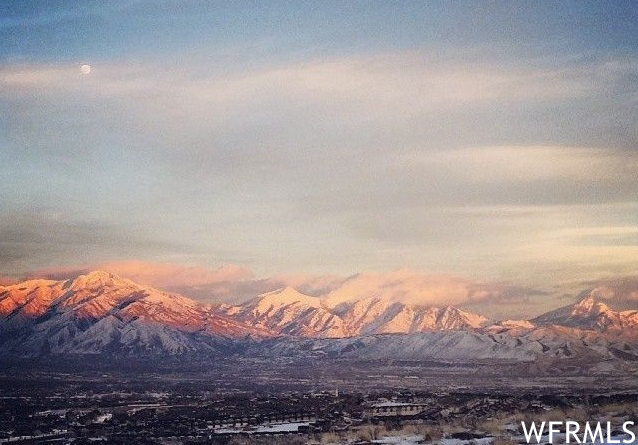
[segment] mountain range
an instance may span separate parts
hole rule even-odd
[[[313,297],[288,286],[261,294],[241,304],[204,304],[173,293],[166,292],[102,271],[92,272],[63,280],[37,279],[0,287],[0,351],[1,355],[36,356],[62,354],[176,355],[181,354],[264,356],[323,356],[365,359],[383,358],[463,361],[476,359],[533,362],[547,358],[581,360],[599,363],[638,361],[638,309],[614,310],[598,297],[595,289],[583,294],[579,301],[529,320],[492,321],[485,317],[450,306],[428,306],[375,297],[341,299]]]

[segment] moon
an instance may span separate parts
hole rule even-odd
[[[83,64],[80,68],[81,73],[85,75],[88,75],[91,71],[91,66],[87,64]]]

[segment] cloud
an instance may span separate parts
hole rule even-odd
[[[5,273],[16,275],[46,264],[65,263],[69,258],[89,260],[98,257],[124,257],[140,253],[155,254],[176,250],[178,246],[165,242],[150,239],[142,232],[109,223],[75,218],[56,211],[43,209],[36,211],[6,212],[0,217],[0,259]]]
[[[213,111],[220,103],[231,116],[273,104],[279,105],[273,112],[286,114],[301,104],[321,113],[338,112],[332,119],[367,115],[371,117],[403,117],[428,110],[443,112],[455,107],[482,104],[492,106],[510,103],[562,101],[566,99],[595,97],[611,87],[631,88],[629,81],[638,71],[637,63],[621,58],[574,63],[560,68],[552,67],[550,62],[513,66],[445,59],[445,56],[434,56],[426,51],[413,51],[360,56],[339,57],[258,65],[250,69],[231,63],[222,68],[201,63],[180,67],[141,59],[137,64],[95,61],[90,77],[82,75],[77,64],[25,64],[5,65],[0,71],[0,86],[3,90],[19,88],[19,93],[26,94],[29,88],[51,92],[82,92],[87,99],[123,96],[133,93],[140,97],[147,93],[155,93],[146,97],[147,105],[168,99],[173,100],[177,108],[147,109],[147,113],[167,113],[174,116],[187,109],[194,112],[206,108]],[[632,103],[635,97],[623,99]]]
[[[326,300],[331,307],[343,302],[371,298],[427,306],[445,306],[450,305],[470,308],[491,315],[506,307],[510,311],[519,311],[523,307],[529,312],[539,305],[539,300],[548,293],[538,289],[516,286],[508,283],[486,282],[451,276],[422,274],[408,269],[403,269],[381,273],[366,272],[347,277],[334,275],[278,275],[258,279],[246,268],[229,264],[213,269],[172,264],[140,261],[113,261],[81,266],[59,267],[36,270],[27,275],[32,278],[69,279],[93,270],[104,270],[146,285],[177,293],[209,303],[241,303],[265,293],[286,287],[292,287],[303,293]]]
[[[136,260],[110,261],[90,264],[61,267],[50,267],[30,271],[26,274],[26,278],[42,278],[58,280],[65,280],[96,270],[103,270],[134,281],[140,284],[152,286],[166,291],[179,293],[192,298],[212,303],[239,303],[256,297],[261,294],[290,286],[308,295],[323,296],[331,290],[337,287],[347,279],[346,277],[332,276],[318,276],[295,274],[277,275],[265,278],[257,278],[248,268],[232,264],[225,264],[214,269],[198,266],[187,266],[171,263],[164,263]]]
[[[24,15],[16,14],[14,10],[4,11],[13,13],[0,18],[0,28],[20,28],[32,30],[34,28],[39,28],[61,22],[66,22],[78,20],[85,21],[91,21],[91,18],[100,17],[106,18],[111,14],[115,12],[124,12],[129,8],[137,3],[136,0],[109,5],[91,5],[87,4],[75,5],[66,5],[62,3],[50,8],[46,5],[40,8],[35,8],[19,12],[28,12]]]
[[[638,310],[638,275],[617,275],[594,280],[590,280],[574,283],[574,287],[578,289],[575,299],[579,300],[589,295],[603,302],[616,310]]]
[[[216,269],[209,269],[198,266],[183,266],[174,264],[150,262],[135,260],[127,261],[110,261],[82,266],[58,267],[42,269],[30,272],[29,276],[56,279],[66,279],[95,270],[103,270],[132,280],[140,284],[149,285],[164,288],[196,287],[226,282],[233,282],[251,279],[253,275],[251,271],[245,268],[230,264],[222,266]]]
[[[556,238],[560,238],[573,243],[589,245],[621,245],[634,246],[638,245],[638,226],[595,226],[593,227],[575,227],[561,230],[557,230],[554,234]]]
[[[385,273],[362,273],[350,277],[330,290],[325,296],[329,301],[335,304],[345,301],[367,298],[380,298],[386,300],[422,305],[444,306],[448,305],[459,306],[476,303],[498,302],[502,303],[527,301],[531,297],[545,294],[538,290],[513,286],[503,283],[490,283],[450,276],[436,275],[425,275],[406,269]]]
[[[9,286],[18,283],[19,281],[13,278],[9,277],[0,277],[0,286]]]
[[[315,127],[358,127],[375,122],[396,125],[407,118],[437,120],[433,114],[463,113],[467,108],[498,114],[498,107],[509,108],[510,104],[564,104],[567,99],[599,98],[611,88],[626,89],[633,93],[624,98],[615,98],[615,105],[636,103],[636,91],[630,80],[638,71],[635,62],[621,58],[574,63],[557,69],[548,62],[514,66],[452,60],[423,51],[404,52],[281,63],[274,65],[259,64],[250,70],[230,63],[222,69],[213,65],[202,64],[179,67],[141,60],[138,64],[94,63],[91,76],[83,76],[76,65],[9,65],[0,69],[0,91],[13,96],[38,91],[50,94],[80,95],[84,101],[112,99],[126,100],[128,110],[139,120],[154,124],[177,123],[185,129],[197,128],[201,130],[233,126],[241,116],[244,124],[280,123],[283,118]],[[161,131],[161,126],[152,126],[152,131]],[[136,101],[127,100],[131,95]]]
[[[440,56],[426,50],[315,58],[248,64],[198,60],[185,66],[139,59],[132,63],[95,60],[90,76],[81,76],[78,65],[48,64],[5,65],[0,70],[0,124],[6,129],[0,158],[4,201],[9,211],[28,201],[41,208],[55,201],[67,215],[92,211],[101,225],[144,234],[145,242],[179,246],[179,255],[196,246],[203,262],[236,262],[273,273],[295,270],[348,274],[364,268],[385,270],[406,265],[435,272],[499,274],[527,248],[539,259],[539,244],[554,252],[567,243],[552,241],[550,230],[627,225],[621,203],[632,201],[638,192],[635,143],[636,63],[620,56],[590,59],[575,57],[563,64],[549,58],[493,64],[491,59]],[[580,214],[578,224],[570,223],[565,207],[585,205],[597,210],[602,205],[612,205],[614,214],[604,221],[594,212]],[[465,209],[504,209],[486,217]],[[508,208],[532,209],[515,215]],[[545,215],[535,209],[559,208]]]
[[[200,266],[186,266],[178,264],[136,260],[120,260],[62,267],[58,266],[32,270],[25,275],[29,278],[44,278],[58,280],[70,279],[95,270],[103,270],[131,280],[139,284],[154,287],[168,292],[172,292],[209,303],[239,303],[263,293],[281,288],[287,285],[277,280],[257,279],[248,268],[232,264],[226,264],[213,269]]]

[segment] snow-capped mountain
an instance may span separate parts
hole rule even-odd
[[[428,307],[377,297],[331,300],[306,295],[290,287],[263,294],[241,305],[207,306],[176,294],[163,292],[105,272],[96,271],[67,280],[32,280],[8,286],[0,286],[0,354],[37,355],[55,353],[177,354],[190,353],[224,355],[238,353],[247,356],[326,356],[368,360],[376,358],[415,360],[419,359],[453,361],[482,360],[508,360],[520,363],[540,363],[544,360],[568,360],[586,363],[605,363],[613,358],[629,363],[638,360],[638,310],[615,311],[591,294],[574,304],[547,313],[532,320],[508,320],[489,324],[487,318],[452,307]]]
[[[392,333],[411,333],[438,330],[469,330],[478,329],[487,321],[485,317],[467,312],[451,306],[442,307],[432,307],[388,301],[378,298],[369,298],[362,300],[340,304],[335,309],[347,322],[350,331],[357,334]]]
[[[307,296],[289,287],[266,293],[240,306],[219,306],[217,313],[244,323],[280,334],[307,337],[345,337],[349,334],[342,319],[325,307],[324,302],[318,298]]]
[[[318,359],[325,357],[355,360],[374,361],[378,360],[435,361],[450,363],[500,363],[507,362],[522,365],[527,372],[538,374],[566,371],[571,373],[580,368],[584,374],[591,370],[598,372],[624,372],[624,363],[631,364],[638,360],[638,343],[609,338],[592,332],[558,326],[550,326],[518,332],[503,331],[496,333],[486,329],[478,331],[459,330],[422,332],[409,334],[387,334],[365,335],[337,339],[317,338],[291,338],[284,342],[274,338],[259,340],[249,346],[245,352],[247,356],[307,357]]]
[[[210,307],[177,295],[165,293],[152,288],[144,287],[106,272],[97,271],[66,281],[34,280],[0,288],[0,351],[33,354],[45,352],[95,353],[112,351],[181,353],[191,351],[214,352],[228,344],[229,339],[251,336],[269,335],[266,332],[214,314]]]
[[[369,298],[344,302],[331,307],[330,300],[307,296],[289,287],[277,291],[266,293],[242,305],[236,306],[221,305],[216,312],[244,323],[277,333],[296,336],[321,338],[325,337],[336,338],[348,337],[366,334],[395,333],[410,333],[437,330],[479,329],[487,320],[484,316],[469,313],[450,306],[442,308],[421,306],[391,301],[380,298]]]
[[[597,290],[593,290],[583,299],[575,303],[541,315],[532,321],[535,325],[557,325],[595,331],[616,336],[634,338],[638,337],[638,310],[628,310],[618,311],[614,310],[603,301],[595,297]]]

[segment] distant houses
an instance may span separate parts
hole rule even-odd
[[[426,410],[428,406],[426,404],[414,403],[406,403],[390,401],[385,402],[380,402],[372,403],[364,407],[364,417],[370,419],[377,419],[403,417],[413,417],[417,416]]]

